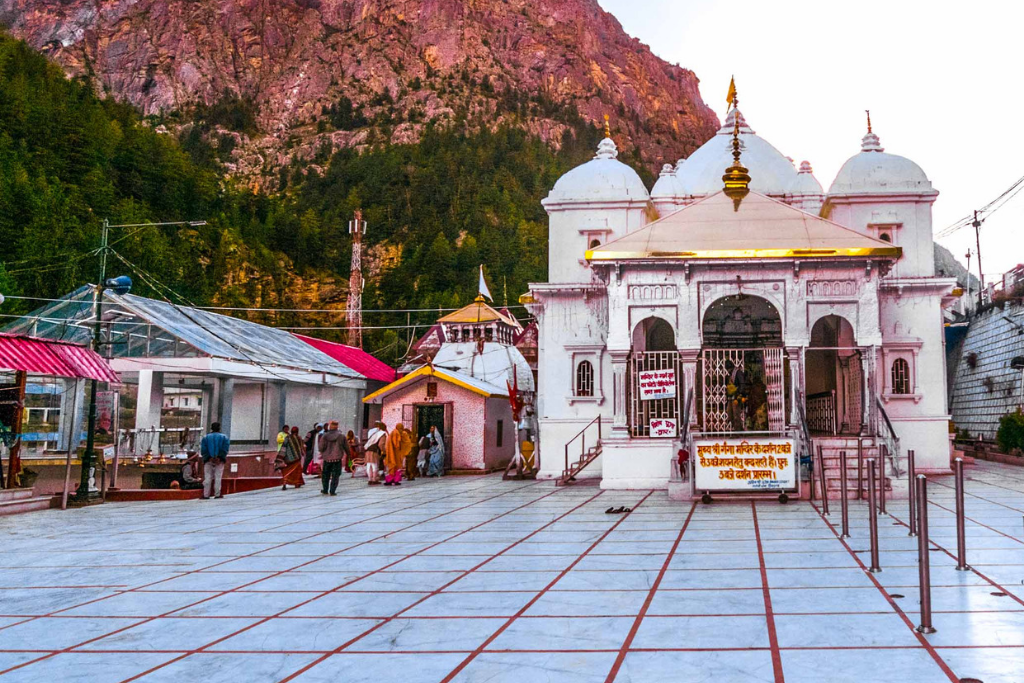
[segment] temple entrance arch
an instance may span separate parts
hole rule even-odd
[[[676,347],[676,334],[670,323],[660,317],[652,316],[640,321],[634,326],[631,337],[631,349],[629,359],[629,379],[627,387],[628,422],[630,437],[651,437],[651,422],[666,421],[678,425],[683,387],[682,372],[679,353]],[[662,385],[655,393],[650,390],[652,376],[658,378]]]
[[[760,297],[740,294],[720,298],[712,303],[704,313],[702,324],[701,382],[699,400],[702,428],[706,432],[784,432],[786,426],[787,398],[785,388],[786,362],[782,346],[782,319],[774,304]]]
[[[856,435],[861,433],[863,426],[865,386],[865,356],[857,345],[854,328],[850,322],[841,316],[831,314],[819,318],[812,326],[809,345],[805,354],[806,371],[807,423],[812,433],[832,435],[844,434]]]

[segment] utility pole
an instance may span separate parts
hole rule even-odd
[[[966,307],[970,305],[971,296],[970,273],[970,262],[972,254],[971,250],[969,248],[965,256],[967,264],[967,278],[966,276],[967,294],[966,300],[967,302],[967,306],[965,306],[965,313],[968,312]]]
[[[980,227],[982,222],[978,218],[978,213],[975,209],[972,224],[976,232],[976,251],[979,274],[979,283],[980,281],[978,301],[979,309],[983,304],[983,296],[985,287],[984,274],[983,276],[980,248]]]
[[[103,302],[106,285],[107,256],[109,252],[109,232],[111,228],[138,228],[154,226],[169,226],[188,225],[194,227],[205,226],[207,221],[182,221],[155,223],[142,223],[111,226],[108,219],[104,219],[102,227],[101,246],[99,251],[100,261],[99,281],[96,286],[94,302],[94,310],[95,318],[92,343],[92,350],[98,353],[102,343],[102,324]],[[89,481],[94,455],[98,384],[98,380],[92,379],[90,389],[86,447],[81,459],[80,483],[75,496],[76,501],[84,503],[89,499]],[[77,448],[77,438],[72,433],[68,449]]]
[[[366,233],[367,222],[362,219],[362,209],[357,209],[354,214],[354,219],[348,222],[349,233],[353,236],[351,267],[347,308],[348,345],[362,349],[362,299],[363,281],[361,269],[362,236]]]
[[[95,430],[96,422],[98,381],[92,378],[90,386],[90,391],[86,446],[81,459],[81,469],[79,486],[76,493],[76,500],[85,503],[89,498],[90,488],[89,483],[92,466],[95,441]],[[109,234],[109,219],[104,219],[102,229],[101,245],[99,253],[100,257],[100,266],[99,279],[95,289],[94,310],[95,319],[92,343],[92,350],[98,353],[101,345],[103,300],[105,288]],[[77,440],[72,438],[69,443],[77,445]]]

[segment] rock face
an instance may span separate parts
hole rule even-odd
[[[184,113],[184,122],[196,104],[215,105],[228,99],[246,102],[255,112],[255,128],[247,131],[234,153],[238,173],[265,174],[298,157],[311,158],[329,142],[332,149],[381,141],[414,142],[427,122],[516,123],[557,145],[563,130],[582,121],[599,124],[606,113],[620,146],[638,151],[639,159],[652,170],[687,154],[713,135],[718,125],[716,115],[701,101],[694,73],[656,58],[647,46],[627,35],[614,17],[601,9],[596,0],[0,0],[0,23],[63,65],[72,74],[93,77],[97,88],[134,104],[148,114]]]

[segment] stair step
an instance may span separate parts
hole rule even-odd
[[[0,489],[0,503],[12,501],[28,499],[34,497],[34,489],[30,488],[21,488],[17,489]]]
[[[52,499],[49,495],[44,497],[36,497],[24,498],[0,502],[0,516],[19,514],[26,512],[49,509],[51,506]]]

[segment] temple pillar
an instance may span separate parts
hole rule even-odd
[[[151,370],[140,370],[139,375],[135,424],[135,430],[150,430],[161,426],[161,411],[164,395],[164,373]]]
[[[613,408],[612,435],[616,437],[627,438],[629,434],[627,415],[627,391],[629,350],[615,350],[609,352],[612,366],[613,388]]]
[[[861,371],[861,381],[862,385],[861,398],[861,411],[859,432],[863,437],[870,434],[869,412],[870,408],[871,385],[869,373],[871,372],[868,354],[863,351],[858,354]]]
[[[789,346],[784,349],[789,362],[790,376],[789,382],[790,388],[790,425],[801,425],[801,410],[800,401],[806,401],[802,369],[804,359],[803,354],[803,347]]]
[[[217,420],[221,426],[221,432],[231,438],[231,423],[233,404],[233,395],[235,380],[231,378],[222,378],[217,381],[219,388],[216,410]]]
[[[688,421],[688,428],[691,432],[697,429],[696,399],[697,393],[697,366],[700,349],[679,349],[683,373],[683,384],[682,389],[683,393],[681,406],[684,414],[689,410]],[[693,399],[689,406],[686,405],[687,396],[691,391]]]

